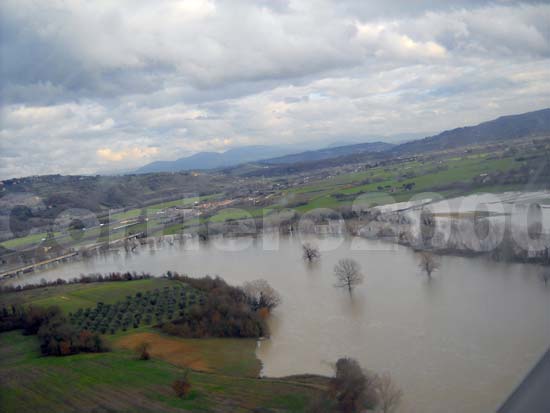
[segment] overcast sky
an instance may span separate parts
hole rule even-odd
[[[0,5],[1,100],[0,105],[0,178],[52,173],[79,174],[133,168],[158,159],[170,160],[202,150],[221,150],[242,145],[348,141],[411,132],[437,131],[481,122],[502,115],[550,107],[550,2],[461,0],[368,0],[260,0],[173,0],[61,1],[1,0]]]

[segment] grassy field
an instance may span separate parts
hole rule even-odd
[[[62,357],[40,357],[37,351],[38,345],[35,336],[24,336],[18,331],[0,334],[0,402],[3,412],[147,412],[214,412],[225,413],[252,412],[259,407],[279,412],[303,412],[307,404],[319,391],[316,386],[280,380],[266,380],[191,371],[192,393],[185,399],[176,398],[170,386],[172,382],[183,374],[184,370],[177,366],[156,358],[146,361],[140,361],[130,352],[116,350],[101,354],[84,354]]]
[[[256,340],[252,339],[186,339],[162,334],[156,330],[149,328],[145,328],[138,331],[133,331],[117,334],[109,338],[114,348],[119,349],[134,350],[139,343],[146,342],[151,345],[150,351],[153,357],[161,359],[181,367],[189,367],[196,371],[213,372],[228,375],[247,377],[258,377],[261,369],[261,364],[255,355],[256,345]]]
[[[234,220],[249,218],[254,217],[259,217],[263,215],[263,208],[259,207],[255,207],[253,208],[229,208],[223,209],[211,217],[210,216],[209,221],[215,223],[233,219]]]
[[[2,242],[0,245],[6,248],[10,249],[17,248],[28,245],[42,243],[42,239],[46,238],[47,234],[46,232],[40,233],[32,234],[22,237],[16,238]],[[55,233],[54,236],[59,236],[61,233]]]
[[[146,207],[149,212],[149,214],[154,213],[155,210],[161,210],[167,208],[175,206],[188,206],[192,205],[196,202],[210,200],[220,196],[220,194],[212,194],[212,195],[197,197],[191,197],[179,199],[171,201],[163,202],[151,205]],[[127,211],[114,214],[113,213],[110,217],[111,220],[123,220],[138,217],[142,213],[143,209],[141,208],[137,208],[135,209],[131,209]]]
[[[363,172],[341,175],[325,181],[293,189],[286,192],[286,197],[294,203],[300,203],[296,210],[304,212],[317,208],[334,208],[345,205],[350,205],[355,201],[354,196],[365,194],[379,194],[378,204],[401,202],[409,199],[419,193],[432,191],[436,188],[441,188],[455,183],[468,182],[480,174],[498,171],[506,171],[518,167],[522,164],[512,158],[494,159],[488,159],[488,155],[473,155],[468,157],[450,159],[442,161],[432,161],[421,164],[417,162],[408,162],[389,167],[376,167]],[[442,190],[440,195],[449,196],[467,194],[463,191]],[[513,189],[517,186],[501,186],[497,187],[487,187],[486,190],[504,191]],[[472,185],[469,193],[484,191],[483,187]],[[404,190],[402,186],[411,183],[415,184],[411,191]],[[415,175],[409,178],[403,179],[406,174]],[[336,195],[341,195],[343,199],[338,199]]]
[[[124,299],[129,295],[133,295],[137,292],[142,292],[158,288],[160,289],[180,282],[162,278],[151,278],[151,279],[117,282],[90,283],[88,284],[72,284],[56,286],[51,286],[18,292],[6,293],[1,296],[3,305],[10,305],[13,303],[38,306],[47,306],[54,305],[58,306],[66,313],[73,312],[81,308],[93,307],[100,301],[106,304],[111,304]]]
[[[2,412],[174,412],[178,411],[231,413],[238,412],[253,412],[259,407],[276,412],[303,412],[312,399],[318,395],[322,386],[313,381],[257,379],[262,366],[255,355],[256,341],[249,339],[185,339],[164,335],[149,326],[104,336],[112,348],[111,352],[99,354],[81,354],[63,357],[43,357],[39,355],[37,337],[23,336],[19,330],[0,334],[0,404]],[[177,281],[165,279],[148,279],[135,281],[80,284],[47,287],[1,295],[2,304],[16,303],[39,305],[59,305],[66,313],[82,307],[93,307],[100,301],[106,303],[118,301],[138,292],[174,285]],[[185,373],[187,367],[191,369],[192,393],[185,399],[176,398],[170,384]],[[144,341],[151,343],[152,360],[147,361],[136,360],[135,346]]]
[[[155,211],[175,206],[189,206],[199,201],[206,201],[214,199],[222,194],[213,194],[205,196],[184,198],[150,205],[146,207],[149,215],[154,214]],[[40,243],[46,237],[47,233],[38,233],[8,240],[0,243],[0,245],[6,248],[11,249],[26,247]],[[139,217],[143,213],[143,208],[130,209],[130,210],[113,214],[109,217],[111,222],[123,221]],[[93,228],[88,230],[84,235],[87,240],[99,237],[101,228]],[[115,231],[111,236],[111,240],[115,240],[123,237],[126,231]],[[71,241],[68,235],[63,236],[60,232],[53,235],[61,242]],[[137,232],[141,231],[145,229],[145,225],[141,224],[141,227],[139,224],[131,227],[132,231]],[[94,241],[106,241],[108,237],[104,236]]]

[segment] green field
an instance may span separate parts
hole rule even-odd
[[[468,182],[480,174],[498,171],[505,171],[519,167],[522,163],[516,161],[512,158],[494,159],[487,159],[488,155],[473,155],[467,157],[421,163],[414,161],[387,167],[376,167],[363,172],[341,175],[325,181],[286,191],[286,196],[293,202],[301,202],[296,211],[305,212],[318,208],[336,208],[341,206],[354,204],[354,196],[365,194],[379,194],[378,205],[409,200],[413,196],[423,192],[429,192],[455,183]],[[483,191],[483,187],[471,185],[471,189],[467,192],[456,190],[439,190],[442,196],[452,196]],[[504,191],[513,189],[517,186],[511,186],[486,187],[491,190]],[[404,184],[415,183],[413,190],[407,191],[402,188]],[[415,174],[413,178],[398,179],[407,173]],[[336,194],[350,196],[343,200],[336,198]],[[367,178],[371,183],[362,184]]]
[[[42,242],[42,239],[46,238],[47,234],[46,232],[40,233],[32,234],[22,237],[16,238],[2,242],[0,245],[4,247],[9,249],[16,248],[27,245],[36,244]],[[54,236],[59,236],[61,233],[55,233]]]
[[[151,235],[157,237],[157,236],[170,235],[179,234],[183,232],[187,228],[201,224],[199,218],[195,218],[187,221],[183,223],[178,223],[169,225],[162,229],[156,231]]]
[[[257,408],[269,408],[279,412],[303,412],[307,404],[318,392],[317,387],[290,382],[239,377],[193,371],[190,376],[193,392],[185,399],[176,398],[170,386],[172,382],[184,373],[183,369],[158,359],[139,361],[132,352],[115,350],[109,353],[95,354],[84,354],[62,357],[40,357],[37,350],[38,344],[35,336],[24,336],[16,331],[0,334],[0,400],[3,412],[105,412],[109,411],[140,412],[252,412]]]
[[[222,194],[212,194],[205,196],[184,198],[155,204],[145,207],[149,215],[154,214],[155,211],[176,206],[189,206],[199,201],[206,201],[214,199]],[[0,246],[10,249],[25,247],[40,243],[48,234],[42,233],[31,234],[23,237],[16,238],[1,242]],[[130,210],[113,214],[109,217],[111,222],[126,220],[139,217],[143,213],[143,208],[130,209]],[[101,228],[92,228],[84,234],[89,243],[90,239],[97,238],[100,234]],[[145,230],[145,224],[137,224],[127,229],[135,232],[139,232]],[[60,232],[53,235],[61,242],[65,242],[70,241],[70,237],[67,235],[62,236]],[[125,230],[118,233],[111,233],[110,239],[113,240],[119,239],[125,235]],[[108,236],[103,236],[96,240],[100,242],[108,240]],[[76,244],[80,244],[77,240]]]
[[[192,205],[196,202],[203,201],[207,201],[215,198],[220,196],[220,194],[213,194],[205,196],[184,198],[171,201],[163,202],[151,205],[145,207],[149,214],[154,213],[155,210],[160,210],[176,206],[187,206]],[[123,212],[112,214],[110,217],[111,220],[121,220],[133,218],[140,216],[144,208],[136,208]]]
[[[223,209],[211,217],[210,216],[209,221],[214,223],[223,222],[228,220],[232,220],[245,219],[250,218],[259,217],[263,215],[263,208],[256,207],[254,208],[229,208]]]
[[[106,336],[113,348],[131,350],[141,342],[147,342],[151,344],[151,351],[154,357],[158,357],[174,365],[190,367],[200,371],[217,373],[225,375],[256,378],[260,375],[261,365],[255,354],[257,345],[256,339],[213,338],[205,339],[190,339],[166,335],[151,327],[143,327]]]
[[[57,286],[51,286],[23,291],[4,294],[2,296],[2,305],[9,305],[13,303],[19,303],[27,305],[42,306],[44,307],[54,305],[58,306],[66,313],[73,312],[81,308],[93,307],[100,301],[106,304],[112,304],[118,301],[125,299],[127,295],[133,295],[137,292],[142,292],[158,288],[161,289],[167,286],[171,286],[180,282],[163,278],[152,278],[142,280],[109,282],[82,284],[72,284]]]
[[[19,330],[0,334],[0,402],[2,412],[105,412],[109,411],[140,412],[255,412],[258,407],[278,412],[304,412],[310,401],[318,396],[323,386],[315,381],[256,379],[261,366],[255,355],[256,341],[249,339],[186,339],[164,335],[149,326],[105,336],[112,348],[111,352],[98,354],[81,354],[62,357],[40,357],[37,336],[23,336]],[[174,285],[177,281],[165,279],[150,279],[145,280],[52,286],[25,291],[1,294],[2,304],[17,303],[25,305],[59,305],[67,313],[78,308],[95,306],[99,301],[106,303],[118,301],[133,293]],[[183,375],[187,367],[192,369],[190,376],[192,387],[191,394],[183,399],[176,397],[171,388],[171,382]],[[152,360],[138,361],[133,347],[145,338],[151,343]]]

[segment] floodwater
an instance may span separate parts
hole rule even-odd
[[[284,300],[271,319],[272,338],[259,344],[258,355],[263,363],[263,375],[280,376],[302,373],[329,374],[336,359],[343,356],[355,357],[363,366],[377,372],[389,372],[405,394],[399,412],[437,413],[487,413],[495,410],[538,359],[550,343],[550,284],[546,287],[540,277],[540,267],[528,265],[497,263],[480,258],[442,257],[440,270],[430,280],[418,271],[416,254],[408,248],[369,240],[332,237],[316,240],[323,251],[319,262],[309,266],[301,259],[301,238],[264,235],[264,238],[215,239],[207,244],[189,242],[184,246],[178,244],[153,250],[146,247],[131,255],[120,254],[65,264],[11,280],[16,283],[37,282],[41,279],[71,278],[83,273],[119,271],[143,271],[158,274],[171,270],[193,276],[218,275],[234,284],[260,278],[267,279]],[[333,266],[343,257],[355,258],[361,265],[366,280],[350,294],[334,286]]]

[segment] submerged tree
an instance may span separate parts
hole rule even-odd
[[[372,411],[387,413],[393,413],[400,403],[402,397],[402,393],[392,380],[389,374],[381,376],[363,369],[355,359],[345,357],[338,359],[334,366],[334,376],[330,379],[327,390],[319,394],[317,399],[312,402],[306,411],[310,413],[354,413]]]
[[[440,266],[439,262],[435,257],[435,256],[430,253],[426,252],[422,252],[420,255],[420,261],[418,265],[420,270],[424,272],[431,278],[433,272],[437,270]]]
[[[306,260],[311,263],[312,262],[317,259],[320,258],[320,254],[319,249],[315,246],[309,243],[306,243],[302,245],[303,255],[304,260]]]
[[[361,284],[364,278],[359,264],[358,262],[352,259],[346,258],[347,259],[342,259],[335,265],[334,270],[334,274],[337,279],[336,287],[345,288],[349,290],[350,294],[355,286]]]
[[[436,220],[435,216],[432,211],[426,208],[423,208],[420,215],[420,240],[423,245],[427,246],[431,245],[435,234],[436,224]]]
[[[550,271],[544,271],[546,272],[542,272],[540,276],[545,285],[546,286],[547,286],[549,281],[550,281]]]
[[[382,413],[390,413],[394,412],[397,408],[401,401],[402,396],[402,392],[393,381],[388,373],[378,377],[377,376],[376,385],[376,391],[378,398],[378,406]]]
[[[337,404],[339,412],[350,413],[361,412],[367,409],[374,409],[378,404],[378,396],[376,390],[377,385],[376,376],[370,374],[364,371],[356,360],[349,358],[340,358],[335,365],[335,377],[330,380],[330,394]]]
[[[278,292],[272,288],[266,280],[260,279],[253,281],[244,283],[243,290],[248,302],[254,311],[258,310],[265,309],[270,311],[281,303],[281,298]]]

